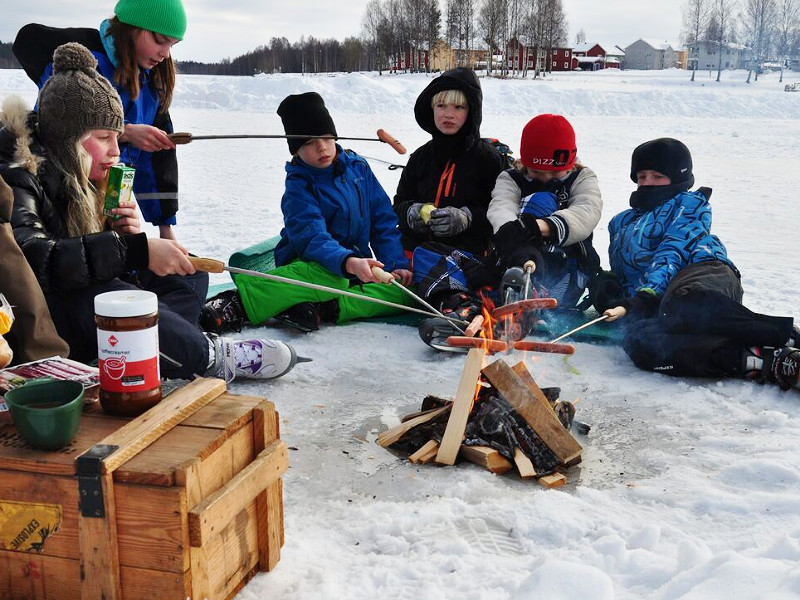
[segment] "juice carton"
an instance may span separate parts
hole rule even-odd
[[[130,200],[135,173],[135,169],[121,164],[112,166],[109,172],[104,204],[103,214],[119,219],[119,215],[113,215],[111,210],[118,207],[121,200],[126,202]]]

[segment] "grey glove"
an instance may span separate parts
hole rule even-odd
[[[431,213],[431,217],[429,223],[430,228],[434,235],[441,237],[452,237],[461,233],[470,227],[472,220],[472,216],[471,211],[467,208],[459,208],[450,206],[437,209]]]
[[[414,203],[409,208],[407,212],[407,222],[412,231],[419,233],[426,233],[428,230],[428,225],[424,223],[421,214],[421,208],[423,207],[423,203]]]

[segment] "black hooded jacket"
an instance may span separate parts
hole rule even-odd
[[[488,252],[493,230],[485,215],[497,176],[506,166],[505,160],[495,147],[480,137],[480,127],[482,116],[482,93],[478,79],[471,69],[457,68],[445,72],[434,80],[422,91],[415,104],[415,117],[421,128],[432,135],[432,140],[416,150],[410,157],[401,177],[393,203],[399,222],[404,250],[411,251],[425,241],[438,241],[480,256]],[[447,238],[413,232],[408,226],[407,213],[410,206],[417,202],[434,204],[439,207],[454,206],[460,208],[467,207],[472,213],[472,226],[457,236]],[[432,99],[439,92],[453,89],[462,91],[467,99],[469,111],[464,125],[457,134],[450,136],[440,133],[434,123]]]

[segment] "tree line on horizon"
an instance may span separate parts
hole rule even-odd
[[[477,49],[492,49],[487,67],[490,72],[495,68],[491,58],[495,53],[504,54],[503,49],[520,53],[520,48],[535,47],[547,50],[567,44],[567,24],[561,0],[446,0],[442,11],[438,0],[370,0],[363,15],[361,36],[342,40],[305,37],[294,43],[283,37],[273,37],[270,42],[242,55],[216,63],[183,61],[178,64],[180,72],[196,74],[249,75],[261,73],[307,73],[397,70],[396,57],[410,49],[431,53],[440,45],[458,50],[447,68],[466,65],[471,51]],[[501,60],[497,68],[503,75],[508,73],[507,61]]]

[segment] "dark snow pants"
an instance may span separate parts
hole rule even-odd
[[[681,270],[669,285],[660,303],[658,317],[628,322],[623,342],[625,351],[639,368],[679,376],[724,377],[739,377],[743,375],[743,349],[752,346],[783,346],[791,336],[793,321],[792,317],[777,317],[752,312],[741,304],[743,293],[738,274],[726,264],[718,261],[711,261],[691,265]]]
[[[94,318],[94,297],[103,292],[141,289],[153,292],[158,296],[158,327],[159,351],[175,362],[161,358],[160,365],[162,377],[188,379],[205,373],[209,359],[209,347],[208,340],[196,324],[205,299],[208,287],[208,273],[199,272],[188,276],[175,275],[160,277],[145,269],[137,273],[136,280],[132,282],[116,279],[77,290],[56,292],[45,295],[58,333],[71,346],[70,358],[82,362],[91,363],[97,360],[97,330]]]

